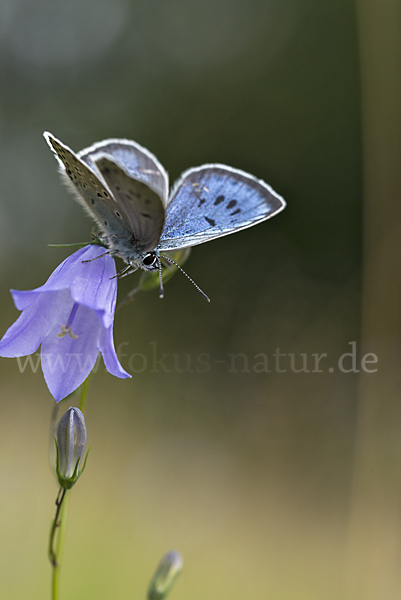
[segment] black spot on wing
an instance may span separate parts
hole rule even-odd
[[[232,216],[241,212],[241,209],[239,208],[237,209],[231,213],[229,214]]]
[[[212,218],[205,217],[206,220],[211,226],[215,226],[215,220],[211,219]]]
[[[198,207],[200,208],[206,201],[207,200],[203,198],[202,197],[199,201]]]
[[[214,202],[214,205],[218,205],[225,200],[225,197],[222,195],[221,195],[217,197]]]
[[[141,199],[141,194],[137,192],[132,189],[129,189],[129,191],[131,195],[131,197],[133,196],[139,199]]]
[[[235,200],[231,200],[227,205],[227,207],[225,208],[229,209],[234,208],[235,205],[236,207],[237,201]]]

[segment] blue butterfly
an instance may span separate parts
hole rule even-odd
[[[46,131],[44,137],[58,160],[61,176],[75,194],[80,203],[99,226],[101,231],[100,240],[108,249],[108,253],[122,258],[127,265],[120,274],[128,274],[140,268],[146,271],[159,271],[161,298],[164,294],[161,279],[161,258],[175,264],[172,258],[161,253],[189,247],[250,227],[275,215],[285,208],[285,201],[268,184],[245,172],[222,164],[207,164],[185,171],[169,192],[168,174],[153,154],[133,141],[122,139],[110,139],[99,142],[81,151],[77,154]]]

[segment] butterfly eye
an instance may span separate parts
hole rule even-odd
[[[153,253],[148,253],[142,258],[142,262],[143,266],[150,270],[154,270],[158,269],[158,257],[156,253],[152,252]]]

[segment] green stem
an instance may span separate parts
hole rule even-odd
[[[81,394],[79,408],[80,409],[82,413],[84,413],[86,405],[87,396],[89,380],[91,376],[91,374],[89,374],[89,375],[86,379],[82,385],[82,389]]]
[[[69,496],[66,490],[60,487],[56,501],[56,513],[51,527],[48,552],[50,561],[52,566],[52,600],[59,600],[59,587],[60,565],[61,558],[64,546],[66,530],[67,517],[68,501]]]
[[[68,501],[69,495],[66,490],[60,486],[56,501],[56,511],[54,519],[51,526],[48,551],[49,559],[52,566],[52,600],[59,600],[59,589],[60,567],[61,556],[63,551],[66,533],[67,517]],[[88,386],[90,374],[82,385],[79,407],[82,412],[84,412],[87,398]]]

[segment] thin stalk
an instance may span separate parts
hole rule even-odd
[[[80,399],[79,408],[83,414],[85,410],[86,406],[88,387],[89,381],[91,374],[89,374],[89,375],[86,379],[82,385],[81,395]]]
[[[64,547],[67,523],[67,512],[69,495],[66,490],[60,486],[56,500],[56,510],[54,518],[52,522],[49,539],[48,554],[50,562],[52,566],[52,600],[59,600],[60,563],[62,554]],[[84,412],[87,398],[89,375],[82,385],[79,407],[82,412]],[[56,414],[54,414],[51,422],[55,421]],[[52,435],[54,435],[53,428],[52,429]],[[85,458],[84,468],[85,468],[86,460]]]
[[[340,595],[345,600],[360,598],[367,600],[399,597],[401,586],[400,564],[401,494],[400,452],[397,446],[401,429],[400,395],[401,391],[401,277],[401,4],[399,0],[357,0],[361,88],[364,202],[363,206],[364,225],[361,342],[361,355],[368,353],[377,357],[378,363],[375,370],[360,372],[357,414],[355,456],[347,539],[345,591]]]
[[[52,567],[52,600],[59,600],[60,563],[65,541],[68,503],[69,496],[66,490],[60,487],[56,501],[56,513],[51,527],[49,541],[49,547],[48,551],[49,557]]]

